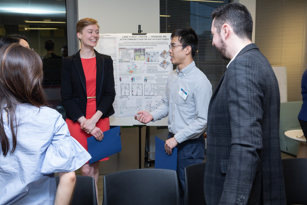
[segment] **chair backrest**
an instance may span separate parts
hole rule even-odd
[[[170,205],[180,205],[180,198],[179,194],[177,174],[174,170],[156,169],[139,169],[137,170],[133,170],[123,171],[105,175],[103,183],[103,205]]]
[[[307,159],[303,158],[296,158],[294,159],[283,159],[283,167],[285,184],[286,196],[287,204],[307,204]]]
[[[56,107],[56,109],[62,116],[65,121],[66,119],[66,109],[61,105],[60,105]]]
[[[286,152],[293,155],[296,155],[299,146],[299,142],[296,141],[285,136],[284,133],[285,131],[293,129],[300,129],[298,118],[297,118],[300,111],[302,105],[302,101],[296,101],[294,102],[287,102],[281,103],[280,108],[280,124],[279,131],[280,141],[280,145],[281,151]]]
[[[71,202],[72,205],[97,205],[97,198],[96,193],[95,182],[93,177],[76,175],[76,183],[74,193]],[[56,175],[56,180],[58,186],[59,180],[58,175],[57,177]]]
[[[285,102],[281,103],[280,108],[280,112],[281,122],[285,130],[294,129],[299,126],[298,118],[297,118],[302,106],[303,102],[301,101],[294,101],[290,102]]]
[[[204,205],[206,204],[204,196],[204,182],[205,162],[193,165],[192,165],[185,168],[185,188],[184,201],[184,205],[197,205],[201,204]]]

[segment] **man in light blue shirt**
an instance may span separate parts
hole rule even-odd
[[[203,72],[196,67],[193,57],[197,51],[198,41],[197,35],[193,29],[178,29],[173,32],[171,36],[172,39],[169,51],[172,63],[177,65],[177,69],[174,70],[169,74],[165,93],[162,99],[162,104],[154,111],[150,113],[143,111],[137,113],[136,119],[145,124],[151,121],[156,121],[168,116],[168,126],[169,132],[168,139],[165,143],[165,150],[167,154],[171,154],[174,147],[177,147],[178,151],[177,171],[180,182],[180,192],[183,197],[185,185],[184,168],[190,165],[200,163],[205,159],[205,145],[203,133],[207,125],[208,106],[212,93],[212,88],[211,84]]]

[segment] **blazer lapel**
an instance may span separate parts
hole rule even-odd
[[[86,82],[85,75],[83,69],[81,60],[79,51],[77,54],[76,52],[74,59],[73,57],[73,62],[78,73],[82,84],[82,86],[86,94]]]
[[[208,129],[207,128],[208,135],[211,131],[211,118],[214,118],[214,112],[212,108],[212,107],[214,103],[215,98],[219,90],[224,78],[225,74],[224,72],[224,74],[220,80],[215,90],[214,91],[210,100],[208,112],[208,125],[207,123]]]
[[[226,69],[226,71],[222,77],[221,78],[216,88],[213,93],[210,101],[212,101],[212,100],[216,95],[217,94],[222,83],[226,72],[228,71]]]
[[[96,65],[97,69],[96,80],[96,99],[98,103],[101,96],[103,82],[104,74],[104,58],[96,51],[95,50],[96,56]]]

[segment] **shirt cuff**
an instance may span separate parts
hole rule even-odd
[[[149,113],[153,116],[153,119],[150,121],[154,122],[158,120],[159,120],[157,114],[155,112],[151,112],[153,113]]]
[[[174,137],[179,144],[185,141],[186,141],[186,137],[184,136],[183,132],[178,132],[178,133],[174,135]]]

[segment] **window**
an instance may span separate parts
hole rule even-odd
[[[43,62],[44,78],[43,85],[50,103],[54,105],[55,101],[58,103],[60,102],[59,90],[61,78],[61,70],[62,58],[68,55],[67,52],[67,40],[66,17],[66,11],[65,0],[6,0],[0,0],[0,38],[5,35],[18,34],[26,37],[31,48],[37,52],[41,57]],[[55,88],[58,90],[49,91]]]
[[[228,0],[220,1],[210,1],[202,0],[204,1],[180,0],[160,0],[160,33],[170,33],[176,29],[186,27],[190,27],[194,29],[198,35],[199,41],[198,53],[195,55],[194,60],[198,68],[202,70],[205,73],[212,85],[213,90],[214,90],[225,71],[228,62],[221,59],[219,51],[217,51],[215,47],[212,46],[211,27],[212,20],[211,15],[212,11],[218,7],[229,2]]]

